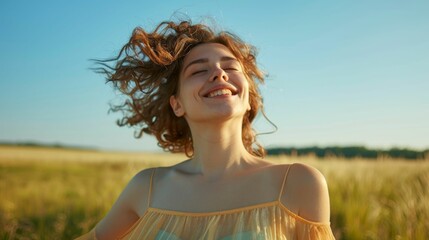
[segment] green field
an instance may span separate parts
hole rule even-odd
[[[182,155],[105,152],[23,147],[0,147],[0,239],[72,239],[88,231],[103,217],[127,182],[134,174],[144,168],[163,165],[170,165],[184,159]],[[338,159],[319,160],[308,158],[271,157],[267,159],[277,162],[303,162],[318,168],[327,178],[331,200],[331,223],[334,234],[339,239],[429,239],[429,161],[382,160],[372,161],[361,159],[350,160]]]

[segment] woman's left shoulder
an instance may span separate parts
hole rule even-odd
[[[298,182],[303,185],[300,187],[321,188],[325,188],[327,184],[326,185],[326,180],[323,174],[317,169],[316,168],[306,164],[300,163],[294,163],[289,165],[289,171],[292,179],[298,180]]]
[[[301,163],[290,163],[286,164],[272,164],[271,167],[275,169],[278,174],[287,175],[293,175],[293,177],[286,176],[286,177],[291,178],[298,178],[299,182],[303,184],[308,184],[312,186],[320,184],[322,185],[327,183],[326,182],[325,178],[323,175],[319,170],[309,165],[308,165]]]
[[[317,169],[304,163],[293,163],[288,166],[286,182],[284,189],[284,194],[283,199],[288,205],[292,205],[295,210],[304,218],[311,221],[322,222],[329,222],[330,214],[330,209],[328,188],[326,180],[323,174]]]

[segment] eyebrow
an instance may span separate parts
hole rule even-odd
[[[193,61],[191,61],[183,70],[183,74],[186,70],[186,69],[190,67],[191,65],[196,64],[205,63],[209,62],[208,58],[200,58],[202,59],[197,59]],[[228,56],[225,56],[221,57],[220,61],[239,61],[236,58]]]

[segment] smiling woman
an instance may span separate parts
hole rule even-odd
[[[145,133],[153,135],[157,138],[159,147],[172,152],[184,152],[190,157],[193,152],[192,137],[187,123],[184,118],[175,117],[167,100],[179,91],[179,79],[184,72],[189,75],[201,74],[204,69],[194,70],[204,62],[208,63],[208,59],[194,59],[182,69],[185,57],[192,48],[204,43],[218,43],[228,48],[230,52],[229,57],[222,59],[227,62],[232,57],[236,66],[239,62],[243,66],[242,73],[249,79],[253,79],[249,83],[250,104],[252,108],[243,120],[243,140],[248,151],[257,156],[264,156],[264,149],[255,141],[255,135],[251,127],[251,123],[262,105],[256,81],[263,82],[263,74],[258,68],[255,61],[256,49],[252,46],[243,42],[236,36],[227,32],[223,32],[216,34],[207,26],[200,24],[193,25],[186,21],[178,24],[171,22],[162,22],[151,34],[138,27],[134,30],[129,41],[121,50],[116,58],[105,61],[98,61],[104,66],[97,71],[107,75],[107,80],[113,83],[114,87],[130,98],[122,104],[111,109],[115,111],[125,112],[125,116],[119,122],[119,126],[140,126],[136,137],[140,137]],[[116,65],[112,68],[105,63],[116,60]],[[192,74],[188,70],[193,70]]]
[[[114,85],[130,99],[113,109],[126,112],[119,125],[140,126],[138,138],[145,133],[155,135],[161,147],[172,152],[184,152],[190,158],[176,165],[142,170],[131,180],[109,212],[90,232],[79,239],[232,239],[334,239],[329,224],[329,197],[325,179],[318,170],[302,164],[277,164],[264,160],[264,150],[257,142],[251,124],[262,105],[257,83],[263,82],[263,75],[256,65],[255,49],[228,32],[215,33],[207,26],[184,21],[179,23],[169,22],[161,23],[151,34],[138,27],[115,60],[117,64],[111,68],[104,62],[100,62],[105,68],[100,69]]]
[[[181,74],[178,93],[170,97],[170,103],[177,117],[184,117],[191,128],[191,132],[198,126],[197,122],[202,122],[205,124],[211,121],[218,121],[222,118],[237,118],[237,124],[241,125],[244,116],[250,109],[248,92],[249,85],[239,62],[234,57],[227,47],[221,44],[215,43],[207,43],[194,47],[184,59],[185,67]]]

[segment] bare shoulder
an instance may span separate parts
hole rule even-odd
[[[136,213],[136,214],[141,216],[146,210],[146,207],[148,203],[148,197],[150,189],[150,183],[151,177],[155,170],[155,168],[149,168],[140,171],[130,180],[127,186],[124,190],[123,194],[128,197],[130,205]]]
[[[153,168],[148,168],[140,171],[132,177],[129,183],[128,184],[129,187],[132,188],[139,186],[141,189],[142,185],[144,186],[149,186],[150,180],[150,178],[152,174],[155,169]]]
[[[95,229],[95,233],[98,239],[116,239],[124,234],[140,217],[145,210],[147,205],[147,196],[149,192],[150,178],[153,169],[145,169],[136,174],[129,182],[105,217],[98,223]]]
[[[283,197],[282,199],[286,206],[290,206],[291,210],[298,214],[300,216],[308,220],[316,222],[329,222],[330,216],[330,210],[328,186],[325,178],[321,172],[315,168],[305,164],[299,163],[295,163],[289,166],[289,171]]]
[[[326,180],[322,173],[317,169],[311,166],[305,164],[299,163],[295,163],[291,165],[290,175],[297,180],[306,187],[309,187],[315,190],[315,189],[322,188],[326,188],[327,184],[326,185]]]

